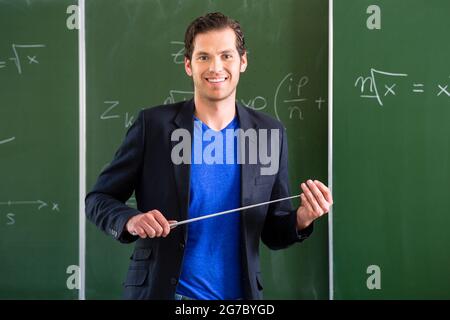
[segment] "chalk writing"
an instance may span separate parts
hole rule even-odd
[[[128,128],[133,124],[134,120],[134,116],[130,115],[127,111],[123,115],[121,114],[114,114],[112,111],[119,105],[119,101],[104,101],[104,104],[108,105],[108,106],[105,111],[101,114],[100,119],[103,120],[109,120],[113,119],[124,118],[124,128]]]
[[[171,41],[170,44],[176,47],[177,47],[178,51],[170,55],[173,57],[173,62],[176,64],[183,64],[184,62],[184,53],[185,51],[184,46],[184,42],[180,41]]]
[[[40,210],[43,208],[48,206],[48,203],[41,200],[27,201],[13,201],[9,200],[11,201],[1,202],[0,201],[0,206],[8,206],[27,205],[36,205],[38,210]],[[53,207],[52,206],[52,211],[59,211],[59,207],[57,203],[52,203]]]
[[[380,106],[384,106],[380,96],[379,89],[377,85],[377,79],[376,75],[382,75],[392,77],[406,77],[408,74],[399,73],[395,73],[382,71],[371,68],[370,71],[370,76],[367,77],[359,76],[355,82],[354,86],[356,87],[360,85],[361,98],[376,98]],[[385,93],[385,97],[389,91],[390,92],[395,95],[393,88],[395,86],[388,87],[386,84],[385,87],[387,90]],[[370,85],[368,93],[367,91],[366,82],[368,81]]]
[[[4,206],[12,207],[19,206],[24,206],[28,205],[29,206],[34,207],[35,210],[39,211],[47,209],[50,209],[50,210],[47,211],[54,212],[60,212],[59,205],[60,204],[52,202],[51,204],[51,210],[48,201],[47,203],[41,200],[27,201],[14,201],[8,200],[10,201],[0,202],[0,208]],[[8,212],[5,214],[6,220],[6,225],[8,226],[12,226],[16,224],[16,214],[12,212]],[[12,210],[14,209],[9,209]]]
[[[36,49],[45,47],[45,44],[12,44],[13,57],[8,58],[14,62],[17,69],[18,74],[22,74],[23,70],[23,65],[27,63],[27,61],[29,65],[40,64],[36,54],[34,52]],[[0,61],[0,70],[6,67],[6,61]],[[32,50],[30,54],[30,49]],[[25,55],[25,60],[24,58]]]
[[[261,96],[257,96],[254,98],[249,100],[243,99],[241,99],[241,103],[255,110],[259,110],[260,111],[266,108],[267,106],[267,99]]]
[[[399,77],[405,78],[409,75],[405,73],[397,73],[387,72],[370,68],[370,76],[359,75],[356,79],[354,86],[359,90],[361,98],[366,98],[375,99],[381,107],[384,105],[383,97],[390,96],[397,96],[396,92],[397,84],[395,79],[400,79]],[[450,92],[448,89],[448,84],[439,83],[433,89],[428,89],[437,96],[446,97],[450,97]],[[413,94],[420,95],[426,93],[426,88],[425,83],[419,83],[413,82],[411,91]],[[380,84],[384,79],[384,83],[389,80],[390,84]],[[429,86],[428,88],[433,88],[433,86]],[[380,78],[384,76],[383,80]]]
[[[185,101],[190,99],[193,97],[194,93],[193,91],[172,90],[171,90],[169,92],[169,97],[166,98],[164,102],[164,104],[170,104],[181,101]]]
[[[288,73],[278,84],[275,91],[274,102],[274,112],[277,119],[284,122],[287,120],[304,120],[304,109],[309,100],[304,95],[304,90],[309,84],[309,76],[303,76],[295,80],[294,73]],[[323,105],[326,101],[322,97],[318,97],[313,101],[319,111],[321,110]],[[288,119],[282,119],[286,109]]]

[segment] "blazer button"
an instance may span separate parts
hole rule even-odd
[[[176,285],[178,281],[176,278],[171,278],[171,283],[172,285]]]
[[[179,246],[180,250],[184,250],[185,246],[185,244],[181,242],[180,241]]]

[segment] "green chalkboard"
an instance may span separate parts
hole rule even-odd
[[[78,261],[78,77],[77,32],[66,27],[66,9],[74,1],[27,1],[0,1],[0,258],[0,299],[77,299],[76,280],[70,277],[76,274]]]
[[[450,124],[450,60],[450,43],[448,39],[450,3],[444,0],[380,1],[350,0],[346,1],[334,1],[333,140],[333,183],[335,200],[333,225],[334,261],[334,297],[338,299],[359,299],[450,298],[450,233],[449,198],[450,182]]]
[[[241,22],[249,51],[249,67],[241,79],[237,95],[239,100],[253,108],[277,117],[286,125],[288,134],[291,187],[293,193],[298,191],[300,181],[310,177],[327,182],[327,122],[328,2],[324,0],[245,1],[241,0],[223,1],[152,1],[148,0],[120,1],[99,0],[86,2],[87,93],[87,190],[93,186],[101,170],[110,162],[126,131],[140,109],[191,98],[193,87],[191,81],[185,74],[183,64],[183,41],[186,27],[196,17],[212,11],[221,11]],[[301,298],[324,299],[328,298],[328,277],[327,222],[324,218],[316,223],[314,237],[302,244],[283,251],[273,252],[262,246],[262,270],[266,298],[280,298],[297,299]],[[132,245],[120,245],[89,223],[87,227],[86,286],[86,297],[90,299],[121,298],[121,285],[125,276]],[[135,200],[131,199],[128,205],[135,206]]]

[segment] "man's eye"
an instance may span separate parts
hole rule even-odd
[[[224,57],[225,59],[229,60],[233,58],[234,57],[230,54],[225,54]]]
[[[205,61],[209,58],[206,56],[200,56],[199,55],[198,60],[203,61]]]

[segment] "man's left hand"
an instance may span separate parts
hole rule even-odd
[[[314,220],[327,213],[328,213],[333,202],[332,196],[330,190],[321,182],[317,180],[308,180],[307,182],[301,184],[301,189],[304,191],[301,195],[301,206],[297,210],[297,229],[301,230],[309,226]]]

